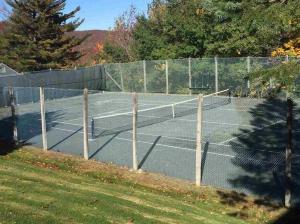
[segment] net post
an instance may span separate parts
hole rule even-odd
[[[196,173],[195,171],[196,177],[196,186],[201,186],[201,177],[202,169],[201,165],[202,157],[201,152],[202,154],[202,128],[203,110],[202,111],[203,103],[203,96],[201,93],[198,98],[197,120],[197,125],[196,148],[196,159],[195,163],[196,167]]]
[[[175,112],[175,106],[176,105],[172,104],[172,116],[174,119],[176,115]]]
[[[166,60],[166,94],[169,94],[169,73],[168,75],[169,71],[168,60]]]
[[[88,89],[86,88],[84,89],[83,98],[83,128],[84,148],[84,159],[87,160],[89,159],[89,151],[88,134]]]
[[[133,122],[132,126],[133,130],[132,131],[132,156],[133,166],[133,170],[136,171],[138,170],[137,153],[137,129],[138,107],[138,101],[136,92],[134,92],[133,95]]]
[[[191,63],[191,59],[190,56],[188,62],[189,76],[189,95],[192,95],[192,89],[191,91],[192,85],[192,78]]]
[[[219,74],[218,67],[218,57],[216,56],[214,57],[215,65],[215,92],[218,92],[219,91],[218,84],[218,74],[219,76],[218,72]]]
[[[124,91],[124,87],[123,74],[121,66],[121,63],[117,64],[119,65],[120,76],[121,82],[121,87],[123,93]]]
[[[48,150],[47,137],[47,129],[46,124],[45,107],[45,97],[44,88],[42,87],[40,87],[40,100],[41,116],[42,133],[43,150],[46,151]]]
[[[291,98],[288,98],[287,101],[287,107],[288,105],[287,114],[287,124],[288,136],[288,140],[286,149],[285,164],[285,196],[284,201],[285,207],[289,208],[291,205],[291,182],[292,176],[291,172],[292,166],[292,152],[293,146],[292,141],[293,135],[292,137],[293,119],[293,102]]]
[[[15,100],[14,91],[12,87],[9,87],[8,89],[9,93],[9,97],[11,112],[12,121],[13,129],[13,138],[14,144],[18,145],[18,132],[17,125],[16,108],[16,104]]]
[[[144,92],[147,93],[147,79],[146,66],[146,62],[147,61],[143,60],[143,65],[144,79]]]
[[[93,117],[91,120],[91,131],[92,139],[95,139],[95,122]]]

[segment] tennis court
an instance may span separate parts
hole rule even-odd
[[[284,161],[284,154],[285,142],[274,138],[271,146],[267,145],[271,142],[256,144],[252,143],[251,150],[241,143],[241,139],[252,139],[252,136],[263,135],[268,129],[272,129],[272,133],[282,134],[281,126],[285,124],[285,114],[269,116],[267,122],[253,120],[253,111],[257,110],[257,106],[265,103],[263,99],[245,99],[230,97],[226,91],[222,94],[204,97],[202,131],[202,182],[206,184],[231,189],[234,184],[233,180],[241,176],[253,175],[253,170],[241,168],[240,164],[248,166],[272,167],[272,170],[268,169],[264,175],[268,175],[273,178],[273,170],[279,170]],[[138,94],[138,116],[137,147],[138,167],[143,170],[160,173],[182,179],[195,181],[195,162],[197,111],[197,96],[154,94]],[[132,94],[126,93],[90,92],[89,97],[89,158],[96,160],[128,167],[132,167]],[[46,113],[48,149],[83,156],[83,97],[81,95],[66,98],[46,101]],[[18,106],[18,125],[19,139],[23,139],[32,145],[42,146],[40,118],[40,103],[30,103]],[[248,193],[252,193],[248,186],[243,187],[243,183],[235,189]],[[277,184],[271,194],[280,195],[281,188]],[[266,110],[262,109],[261,114],[265,114]]]

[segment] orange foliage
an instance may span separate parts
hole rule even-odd
[[[274,57],[279,56],[284,56],[288,55],[289,56],[293,56],[300,57],[300,37],[294,39],[289,41],[282,46],[284,47],[281,47],[272,52],[272,56]]]

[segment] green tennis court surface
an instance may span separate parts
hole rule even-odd
[[[246,193],[253,193],[251,187],[248,186],[247,177],[252,177],[256,172],[263,172],[267,179],[272,180],[267,184],[274,189],[268,193],[265,186],[261,187],[261,194],[271,196],[278,200],[282,192],[281,184],[275,182],[281,180],[284,159],[285,139],[277,136],[284,136],[285,114],[284,108],[278,112],[279,108],[283,108],[279,102],[268,103],[262,99],[229,98],[228,96],[219,96],[212,101],[204,99],[204,107],[215,102],[216,106],[208,107],[203,111],[202,136],[202,180],[204,184],[231,189],[234,188]],[[148,171],[160,173],[170,176],[195,181],[196,118],[197,98],[185,95],[139,94],[138,98],[139,114],[138,118],[137,149],[139,168]],[[132,95],[124,93],[94,93],[89,94],[89,120],[94,119],[95,130],[89,124],[89,155],[90,159],[132,167]],[[52,150],[83,156],[83,111],[82,95],[63,99],[46,101],[46,112],[48,147]],[[19,138],[37,146],[42,146],[39,107],[39,103],[31,103],[18,106],[18,122]],[[175,111],[172,105],[180,106]],[[255,185],[255,192],[260,192]]]

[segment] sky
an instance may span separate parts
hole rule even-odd
[[[148,4],[153,0],[66,0],[67,4],[64,12],[69,12],[79,6],[81,7],[81,11],[77,13],[77,16],[86,20],[77,30],[86,30],[97,29],[106,30],[110,28],[113,28],[115,19],[122,14],[122,13],[130,8],[130,5],[134,5],[139,12],[147,12]],[[0,0],[0,5],[3,5],[4,0]]]

